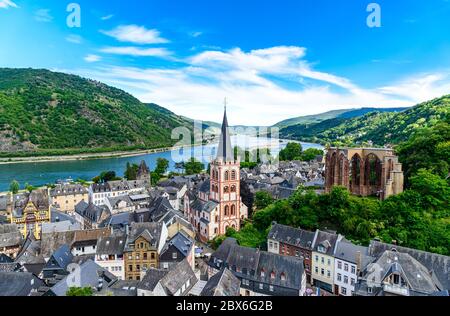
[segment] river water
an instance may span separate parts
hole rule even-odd
[[[36,186],[44,185],[48,183],[53,183],[60,179],[69,179],[67,178],[90,180],[101,172],[111,170],[116,172],[117,176],[123,177],[127,162],[139,164],[144,159],[151,170],[155,169],[157,158],[164,158],[169,160],[169,171],[177,171],[175,168],[175,162],[185,161],[187,157],[192,154],[206,165],[215,155],[217,144],[211,144],[204,146],[195,146],[188,150],[177,150],[139,155],[141,156],[107,158],[101,159],[47,162],[21,163],[0,165],[0,192],[7,191],[12,180],[16,180],[20,183],[21,188],[27,183]],[[264,148],[270,147],[272,155],[276,155],[279,151],[285,147],[288,141],[284,140],[273,140],[263,137],[256,137],[241,135],[232,136],[232,145],[247,149]],[[316,148],[323,149],[321,145],[309,143],[301,143],[303,149]]]

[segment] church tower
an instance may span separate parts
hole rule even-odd
[[[240,163],[239,158],[234,160],[234,151],[232,147],[228,127],[228,123],[226,109],[226,103],[225,108],[218,149],[216,158],[210,163],[210,200],[214,201],[218,203],[218,214],[216,218],[219,230],[217,234],[221,235],[225,234],[228,227],[239,230],[241,219],[247,217],[247,212],[243,209],[240,194]]]

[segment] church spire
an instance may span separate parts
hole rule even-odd
[[[222,124],[218,150],[217,155],[217,159],[221,159],[224,161],[234,161],[234,155],[231,144],[231,141],[228,128],[228,123],[226,110],[227,102],[226,98],[225,97],[224,106],[224,115]]]

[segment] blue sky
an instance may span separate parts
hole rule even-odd
[[[126,90],[144,102],[155,102],[180,114],[198,119],[220,121],[223,97],[229,98],[230,124],[268,125],[289,117],[318,113],[338,108],[408,106],[450,93],[450,0],[388,0],[384,1],[280,0],[208,0],[183,1],[151,0],[146,1],[62,0],[0,0],[0,67],[24,67],[43,68],[72,73],[99,80]],[[366,23],[367,16],[366,7],[373,1],[381,6],[381,28],[369,28]],[[72,2],[79,4],[81,9],[81,28],[68,28],[66,6]]]

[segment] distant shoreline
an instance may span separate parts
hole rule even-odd
[[[102,159],[115,158],[132,157],[155,153],[169,152],[170,151],[179,149],[183,146],[175,146],[171,147],[167,147],[145,150],[125,151],[121,151],[98,153],[91,153],[70,155],[50,156],[38,156],[22,157],[0,158],[0,165],[24,163],[56,162],[69,161]]]

